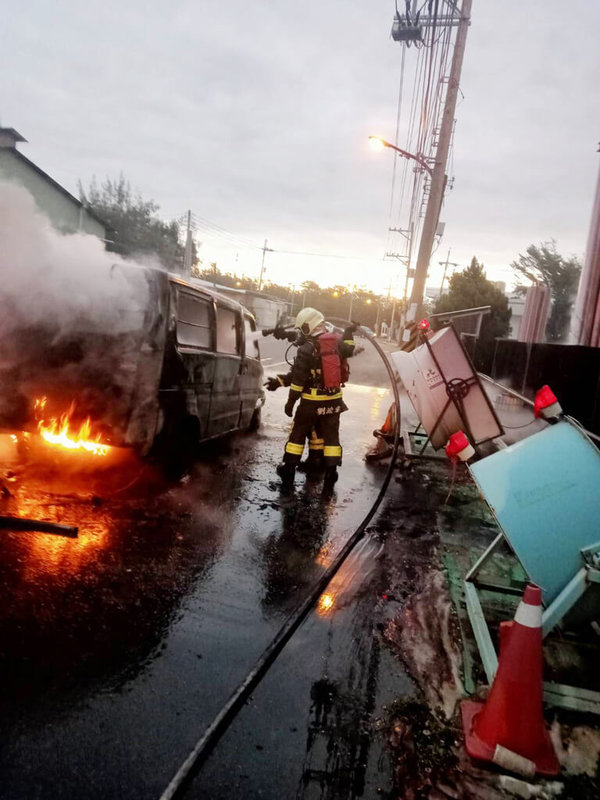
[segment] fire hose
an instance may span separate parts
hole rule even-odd
[[[392,368],[383,350],[373,337],[361,326],[357,326],[362,335],[370,341],[382,359],[390,379],[394,396],[397,424],[395,428],[391,460],[377,497],[364,518],[331,564],[314,586],[307,597],[289,617],[254,665],[204,732],[161,795],[159,800],[170,800],[181,797],[189,783],[239,712],[251,693],[255,689],[283,649],[325,590],[348,556],[364,535],[367,526],[376,512],[385,495],[393,473],[399,445],[400,418],[400,403],[397,382]],[[348,321],[329,318],[331,322],[346,325]]]

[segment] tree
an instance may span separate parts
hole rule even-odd
[[[183,261],[184,247],[179,240],[179,229],[176,221],[165,222],[158,217],[159,206],[152,200],[146,201],[138,194],[134,197],[129,183],[122,174],[115,180],[107,178],[99,188],[94,177],[87,192],[79,181],[79,192],[81,202],[90,207],[106,224],[109,230],[109,239],[107,249],[126,257],[134,257],[141,254],[151,254],[156,255],[165,268],[175,271],[180,271]],[[194,260],[196,254],[194,247],[192,255]]]
[[[557,252],[556,243],[553,241],[541,243],[539,247],[531,244],[526,251],[526,255],[520,254],[517,260],[512,262],[511,266],[517,273],[535,284],[544,284],[550,289],[552,302],[551,310],[546,329],[547,341],[560,342],[567,336],[573,301],[577,288],[581,271],[581,264],[577,258],[565,259]],[[523,284],[519,283],[517,289],[524,293],[526,288]]]
[[[486,278],[483,265],[478,262],[477,258],[473,257],[470,266],[463,271],[454,273],[449,281],[449,292],[440,297],[435,306],[435,312],[451,311],[491,305],[491,313],[483,317],[477,350],[476,366],[488,365],[493,354],[495,338],[507,337],[511,312],[508,306],[508,300],[502,291]]]
[[[381,297],[362,289],[356,289],[351,292],[348,288],[340,285],[325,288],[312,281],[305,281],[299,287],[290,285],[285,286],[269,282],[264,285],[263,291],[287,301],[295,316],[301,305],[318,308],[328,318],[346,320],[349,314],[352,294],[352,318],[367,326],[374,328],[379,318],[383,319],[384,315],[389,318],[392,305]],[[208,267],[199,263],[196,276],[223,286],[256,290],[256,281],[243,275],[224,273],[219,270],[216,264],[212,264]]]

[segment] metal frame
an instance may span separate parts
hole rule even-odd
[[[485,618],[477,590],[484,589],[506,594],[520,594],[521,590],[506,586],[477,580],[479,571],[494,554],[505,538],[501,532],[468,572],[464,581],[464,593],[466,607],[487,679],[491,686],[498,667],[498,659]],[[591,583],[600,583],[600,542],[581,550],[583,566],[542,614],[542,629],[544,638],[575,605],[583,595]],[[553,706],[592,713],[600,715],[600,692],[588,690],[578,687],[550,682],[544,682],[544,698],[547,703]]]
[[[434,363],[445,385],[448,399],[444,406],[420,451],[417,455],[422,457],[431,437],[441,423],[449,406],[453,403],[462,422],[469,439],[479,457],[481,455],[479,445],[497,438],[505,433],[502,425],[484,389],[483,384],[473,364],[468,352],[464,347],[460,336],[451,321],[447,325],[443,326],[452,328],[462,348],[465,357],[471,369],[472,374],[470,378],[462,380],[457,384],[454,379],[448,380],[426,336],[419,334],[417,341],[421,344],[425,344]],[[480,440],[476,442],[464,409],[463,401],[471,387],[478,385],[482,395],[486,400],[491,413],[498,426],[500,433],[495,436]],[[414,432],[408,431],[408,437],[416,435],[421,425],[420,421]],[[467,311],[473,312],[473,308]]]
[[[407,436],[403,438],[405,451],[403,455],[407,458],[418,458],[423,460],[444,461],[447,459],[444,451],[431,453],[426,455],[424,452],[429,442],[429,436],[424,430],[420,434],[421,423],[419,422],[414,431],[406,430]],[[421,442],[413,442],[417,438],[426,440],[421,447]]]
[[[480,333],[483,316],[488,316],[491,312],[491,306],[483,306],[466,309],[462,309],[457,311],[439,312],[429,315],[430,321],[443,323],[447,320],[449,324],[452,324],[454,319],[459,319],[471,316],[476,317],[476,330],[473,332],[460,332],[459,338],[466,336],[478,338]]]

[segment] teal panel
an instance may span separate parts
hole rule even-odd
[[[600,452],[578,428],[564,420],[471,465],[471,472],[510,544],[532,581],[542,588],[546,605],[552,601],[582,566],[581,549],[600,540]]]

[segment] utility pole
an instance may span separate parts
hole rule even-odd
[[[262,283],[264,270],[265,252],[273,252],[273,250],[267,247],[267,240],[265,239],[263,248],[262,249],[262,257],[261,266],[258,284],[258,291],[260,291],[262,287]]]
[[[600,347],[600,169],[598,175],[590,225],[588,234],[585,258],[579,284],[575,306],[571,318],[571,326],[569,342],[590,347]],[[600,143],[597,151],[600,151]]]
[[[470,20],[472,0],[463,0],[460,16],[440,129],[438,145],[430,185],[430,192],[421,235],[413,285],[406,321],[414,321],[423,315],[423,298],[428,269],[446,183],[446,168],[452,133],[467,33]]]
[[[411,221],[409,229],[405,230],[400,228],[388,228],[389,231],[401,233],[408,240],[408,252],[405,257],[399,253],[393,252],[386,252],[384,256],[396,258],[402,262],[406,268],[403,299],[403,309],[400,321],[400,328],[404,327],[406,323],[408,288],[408,282],[410,278],[414,277],[415,270],[411,268],[412,251],[414,236],[414,222]],[[393,314],[392,316],[392,326],[393,324]]]
[[[396,303],[396,298],[391,296],[392,285],[393,279],[391,275],[390,279],[390,283],[388,288],[387,299],[388,303],[392,300],[392,309],[391,318],[387,334],[387,338],[388,342],[391,341],[393,327],[395,315]],[[396,254],[386,253],[386,257],[389,256],[394,256],[400,258],[400,256]]]
[[[350,303],[348,315],[348,321],[352,323],[352,313],[353,305],[355,297],[354,292],[352,292],[350,298]]]
[[[444,270],[440,288],[440,298],[443,294],[443,289],[446,278],[446,275],[448,266],[456,267],[460,265],[453,262],[449,262],[449,258],[451,250],[449,248],[448,252],[446,262],[439,262],[440,266],[444,266]]]
[[[183,262],[183,276],[188,279],[191,277],[192,255],[192,240],[191,217],[191,210],[188,210],[187,215],[187,228]]]

